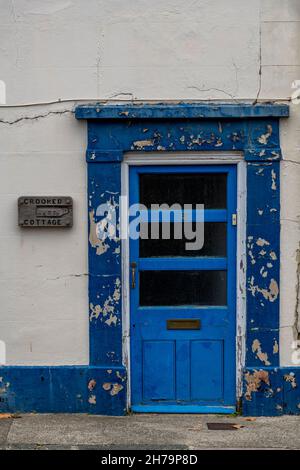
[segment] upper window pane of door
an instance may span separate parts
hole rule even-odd
[[[182,206],[185,204],[204,204],[204,209],[225,209],[227,198],[227,177],[226,173],[200,173],[196,174],[174,173],[161,173],[159,174],[140,174],[140,203],[150,208],[151,204],[166,204],[170,205],[177,203]]]

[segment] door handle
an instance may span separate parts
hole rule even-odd
[[[137,264],[136,262],[132,262],[130,266],[131,266],[131,287],[133,290],[136,286],[136,272]]]

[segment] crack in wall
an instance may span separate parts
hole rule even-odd
[[[300,220],[296,220],[288,218],[280,218],[280,221],[283,222],[285,221],[297,224],[299,225],[300,224]]]
[[[96,61],[97,79],[97,93],[98,97],[100,94],[100,90],[101,74],[101,65],[102,59],[101,61],[102,53],[102,41],[104,38],[104,32],[105,31],[101,30],[100,37],[98,44],[98,47]]]
[[[70,274],[62,275],[52,278],[48,278],[45,280],[49,281],[53,281],[63,279],[75,277],[76,278],[84,277],[88,276],[88,273],[80,273],[76,274]]]
[[[234,95],[221,89],[213,87],[205,89],[206,88],[201,88],[197,86],[188,86],[187,89],[192,89],[196,90],[200,92],[218,91],[222,93],[223,93],[231,98],[234,102],[238,103],[240,101],[236,99],[235,99]]]
[[[290,162],[288,163],[298,164],[299,166],[300,162],[300,161],[296,161],[288,159],[283,158],[282,162]]]
[[[253,105],[257,104],[261,92],[262,82],[262,32],[261,23],[262,25],[261,16],[261,12],[260,10],[259,17],[260,15],[259,22],[259,66],[258,71],[259,81],[257,93],[256,97],[253,103]]]
[[[117,92],[109,96],[108,100],[113,99],[111,98],[116,98],[120,96],[130,96],[131,98],[131,99],[127,101],[133,102],[135,99],[134,95],[132,94],[134,93],[128,92]]]
[[[64,110],[60,111],[50,111],[44,114],[41,114],[33,116],[23,116],[12,121],[11,121],[0,119],[0,123],[2,124],[13,125],[23,121],[37,120],[43,118],[45,118],[51,115],[61,115],[69,113],[74,114],[75,111],[71,110]]]
[[[296,288],[296,297],[295,312],[294,314],[295,318],[293,328],[294,338],[297,342],[298,341],[300,340],[299,315],[300,295],[300,244],[299,242],[299,247],[296,251],[296,256],[297,268],[296,273],[297,277]]]

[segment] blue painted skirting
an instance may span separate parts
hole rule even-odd
[[[234,406],[218,406],[210,405],[212,406],[189,405],[136,405],[131,408],[132,412],[143,413],[162,413],[195,414],[231,414],[235,413],[236,409]]]
[[[12,366],[0,367],[0,412],[65,412],[116,415],[124,415],[126,411],[126,374],[124,368],[107,368],[83,366],[32,367]],[[273,416],[287,414],[300,414],[300,368],[294,367],[265,367],[261,368],[246,368],[244,375],[244,391],[242,401],[242,411],[244,416]],[[221,409],[213,407],[209,410],[205,407],[197,410],[198,413],[229,413],[234,411],[226,408]],[[168,412],[156,407],[147,409],[143,408],[132,411],[143,412]],[[195,411],[187,408],[181,411],[191,413]]]
[[[0,367],[0,412],[50,412],[57,413],[61,412],[101,414],[110,415],[124,415],[126,411],[126,373],[124,368],[107,366],[108,368],[87,366],[27,367],[17,366]]]
[[[287,414],[300,415],[300,367],[264,367],[262,368],[247,368],[244,373],[244,390],[242,402],[242,407],[243,415],[248,416],[273,416]]]

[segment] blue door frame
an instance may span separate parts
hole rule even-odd
[[[197,413],[226,413],[235,411],[236,397],[236,351],[235,346],[236,324],[236,226],[232,226],[232,214],[236,213],[237,196],[236,165],[212,165],[160,166],[139,166],[130,168],[130,205],[139,203],[139,175],[144,174],[198,174],[226,173],[227,182],[227,194],[226,209],[214,209],[204,210],[204,222],[227,222],[227,244],[226,257],[175,257],[153,257],[143,258],[139,257],[139,239],[130,240],[130,262],[137,263],[136,286],[131,290],[130,301],[131,375],[131,409],[136,412]],[[227,306],[221,306],[140,306],[139,297],[139,272],[151,270],[162,271],[176,270],[180,271],[223,270],[227,272]],[[202,327],[198,330],[167,330],[166,324],[168,319],[184,319],[200,319]]]

